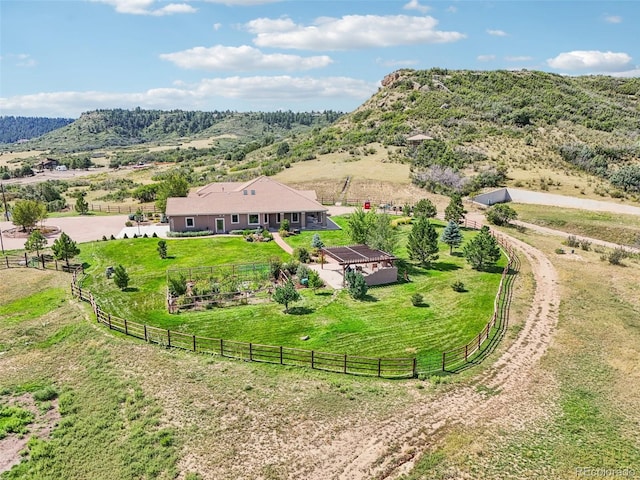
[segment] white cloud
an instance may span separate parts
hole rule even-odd
[[[210,48],[202,47],[196,47],[175,53],[161,54],[159,58],[172,62],[181,68],[192,69],[225,70],[245,71],[271,69],[278,69],[287,71],[306,70],[325,67],[332,63],[332,59],[328,56],[318,56],[306,57],[284,54],[266,54],[255,48],[248,46],[231,47],[219,45]]]
[[[204,0],[205,2],[212,3],[223,4],[229,6],[250,6],[267,4],[272,3],[277,3],[284,0]]]
[[[405,67],[409,67],[417,65],[420,61],[411,59],[401,60],[388,59],[376,58],[376,64],[386,67],[390,68]]]
[[[421,3],[417,0],[410,0],[408,3],[403,6],[403,9],[408,10],[415,10],[424,13],[428,12],[431,8],[431,7],[425,5],[419,4]]]
[[[505,60],[511,62],[525,62],[533,60],[533,57],[529,56],[507,56],[506,55]]]
[[[554,58],[547,59],[547,64],[551,67],[556,69],[572,71],[577,70],[588,70],[594,72],[611,72],[622,71],[626,69],[631,61],[631,57],[627,54],[622,52],[613,52],[609,51],[605,52],[597,51],[572,51],[561,53]]]
[[[220,23],[215,23],[213,26],[214,31],[218,31],[221,27],[222,29],[222,24]]]
[[[140,15],[146,15],[161,16],[182,13],[195,13],[197,10],[193,7],[185,3],[172,3],[156,9],[152,8],[157,4],[156,0],[90,0],[94,2],[104,3],[113,6],[118,13]]]
[[[204,79],[193,85],[187,85],[177,82],[174,87],[153,89],[136,93],[120,93],[93,91],[83,92],[53,92],[0,98],[0,108],[6,115],[24,115],[77,117],[83,112],[97,109],[128,108],[140,107],[158,109],[229,109],[241,111],[259,110],[273,110],[275,101],[285,109],[297,110],[296,104],[303,110],[322,110],[326,109],[347,110],[356,106],[371,96],[378,88],[380,84],[347,77],[312,78],[285,76],[232,77]]]
[[[489,35],[493,36],[497,36],[502,37],[508,36],[508,34],[502,30],[492,29],[487,29],[486,31]]]
[[[449,13],[457,13],[458,10],[457,7],[453,6],[450,6],[445,10]]]
[[[606,15],[604,18],[605,22],[609,23],[616,24],[622,23],[623,20],[621,16],[615,15]]]
[[[13,63],[13,61],[15,66],[23,68],[31,68],[36,66],[37,64],[36,60],[32,58],[30,54],[23,54],[25,53],[15,54],[10,53],[3,56],[0,56],[0,60]]]
[[[249,31],[257,36],[253,42],[260,47],[271,47],[318,50],[349,50],[362,48],[454,42],[466,38],[464,34],[452,31],[448,32],[436,30],[437,20],[430,16],[418,17],[399,15],[395,16],[351,15],[340,18],[325,17],[319,18],[311,25],[298,25],[288,18],[274,19],[262,18],[251,21],[246,26]]]
[[[479,55],[477,58],[478,61],[486,62],[495,60],[496,58],[496,56],[492,54],[488,55]]]

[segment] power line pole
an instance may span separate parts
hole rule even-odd
[[[4,186],[1,182],[0,185],[0,189],[2,193],[3,203],[4,203],[5,217],[6,220],[9,221],[9,213],[6,198],[5,193]]]

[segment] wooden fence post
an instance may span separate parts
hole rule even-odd
[[[220,342],[220,352],[221,356],[224,356],[224,349],[223,344],[223,340],[221,337]]]
[[[128,335],[128,329],[127,320],[128,319],[124,318],[124,322],[125,334]]]
[[[145,342],[148,342],[147,328],[146,324],[143,325],[144,329],[144,338]]]
[[[465,362],[469,361],[468,360],[468,344],[466,344],[465,347]]]
[[[343,371],[346,375],[347,371],[347,354],[344,354],[344,366]]]
[[[413,359],[412,373],[412,377],[414,378],[417,378],[417,359],[415,356]]]
[[[24,252],[24,255],[25,267],[29,268],[27,267],[29,267],[27,254],[28,253]]]
[[[108,315],[108,323],[109,329],[112,329],[111,316],[110,312]]]
[[[196,352],[196,337],[197,336],[193,335],[193,351]]]
[[[253,361],[252,354],[252,344],[250,341],[249,346],[249,360],[252,361]]]
[[[280,357],[280,363],[282,366],[283,362],[283,348],[281,345],[279,349]]]
[[[381,358],[379,358],[378,361],[378,372],[377,376],[380,377],[381,377]]]
[[[170,331],[171,330],[167,329],[167,335],[168,343],[168,347],[171,347],[171,340]]]
[[[312,349],[311,354],[311,368],[314,369],[314,352]]]
[[[446,352],[443,352],[442,357],[442,371],[446,371],[445,367],[446,363],[445,356],[446,358]]]

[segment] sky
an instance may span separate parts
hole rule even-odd
[[[129,108],[236,111],[353,111],[377,91],[383,78],[394,70],[439,68],[479,70],[539,70],[566,75],[602,74],[626,77],[640,77],[640,1],[469,0],[341,0],[0,0],[0,115],[78,118],[82,112],[100,109]]]

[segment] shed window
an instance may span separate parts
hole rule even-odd
[[[248,214],[248,224],[251,225],[258,225],[260,224],[259,219],[259,214]]]
[[[299,213],[292,213],[292,223],[298,223],[299,221]]]
[[[239,215],[237,214],[232,214],[231,217],[231,223],[235,223],[235,224],[239,223]]]
[[[186,228],[194,228],[195,226],[195,222],[193,217],[187,217],[186,216],[185,221]]]

